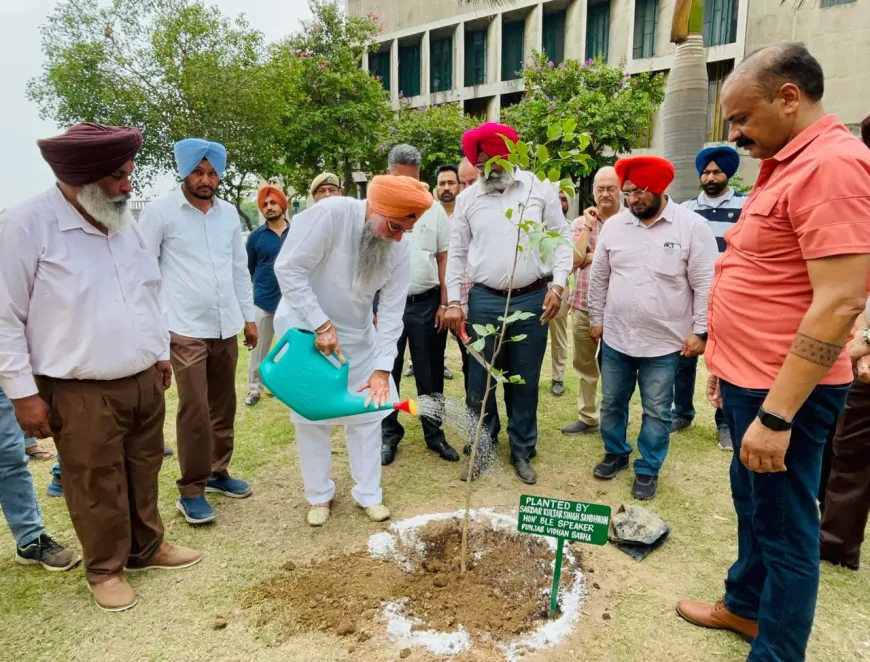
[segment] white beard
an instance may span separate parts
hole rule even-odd
[[[84,211],[109,230],[119,233],[125,229],[133,218],[128,204],[129,194],[122,194],[110,199],[96,183],[84,185],[77,197],[77,201]]]
[[[488,178],[481,177],[482,184],[485,191],[489,193],[496,191],[502,192],[506,190],[510,187],[514,180],[513,176],[506,171],[500,172],[492,170]]]
[[[376,277],[385,272],[389,264],[389,254],[392,242],[384,239],[375,234],[370,223],[366,221],[360,238],[358,262],[354,282],[358,285],[367,285]]]

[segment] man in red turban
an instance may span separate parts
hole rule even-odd
[[[110,175],[132,160],[138,152],[142,144],[142,136],[138,129],[131,127],[119,127],[88,123],[81,123],[74,126],[62,135],[52,138],[39,140],[37,144],[45,161],[48,163],[58,180],[68,185],[79,186],[90,184]]]
[[[480,175],[484,173],[485,164],[493,157],[507,158],[510,153],[507,140],[515,144],[518,140],[518,134],[511,126],[489,122],[467,132],[463,136],[462,143],[463,151],[467,160],[476,167]],[[504,190],[513,180],[512,176],[497,164],[493,164],[490,175],[486,181],[499,190]]]
[[[248,393],[245,399],[246,406],[253,406],[258,403],[263,386],[259,371],[259,365],[271,348],[274,335],[273,323],[274,315],[281,297],[281,293],[274,272],[274,262],[288,233],[289,224],[285,216],[288,205],[288,200],[282,189],[272,184],[265,184],[258,189],[257,198],[258,207],[266,222],[253,230],[248,237],[246,244],[249,271],[253,285],[254,319],[259,335],[257,345],[250,351],[248,374]]]

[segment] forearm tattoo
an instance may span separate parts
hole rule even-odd
[[[843,346],[822,341],[815,339],[798,332],[790,349],[790,353],[811,362],[824,367],[831,367],[835,363],[841,352]]]

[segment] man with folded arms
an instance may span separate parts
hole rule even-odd
[[[143,141],[137,128],[79,124],[60,136],[37,143],[57,179],[57,185],[3,214],[0,235],[0,386],[11,400],[23,433],[39,438],[53,436],[59,452],[65,497],[75,530],[83,548],[87,583],[98,606],[109,611],[126,610],[137,603],[123,571],[154,568],[175,569],[191,566],[201,559],[202,553],[166,543],[158,508],[158,475],[163,459],[164,391],[170,386],[169,337],[159,298],[161,280],[158,265],[128,207],[133,160]]]
[[[410,245],[402,239],[434,202],[425,185],[409,176],[375,176],[370,183],[367,201],[342,196],[323,200],[294,217],[288,236],[275,263],[275,272],[283,295],[275,316],[275,330],[281,337],[290,327],[313,331],[316,348],[328,357],[336,353],[340,361],[349,361],[349,389],[353,392],[368,391],[367,401],[380,405],[398,398],[392,375],[411,276]],[[381,488],[381,424],[391,410],[378,411],[311,422],[292,411],[306,498],[311,506],[306,519],[311,526],[322,526],[328,521],[336,488],[331,476],[331,435],[334,425],[344,425],[352,475],[356,484],[351,491],[352,497],[372,521],[384,521],[390,517]],[[372,323],[372,311],[376,292],[380,292],[377,329]]]

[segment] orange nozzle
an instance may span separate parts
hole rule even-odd
[[[393,405],[393,409],[405,412],[417,418],[418,411],[417,407],[416,402],[412,397],[402,402],[396,403]]]

